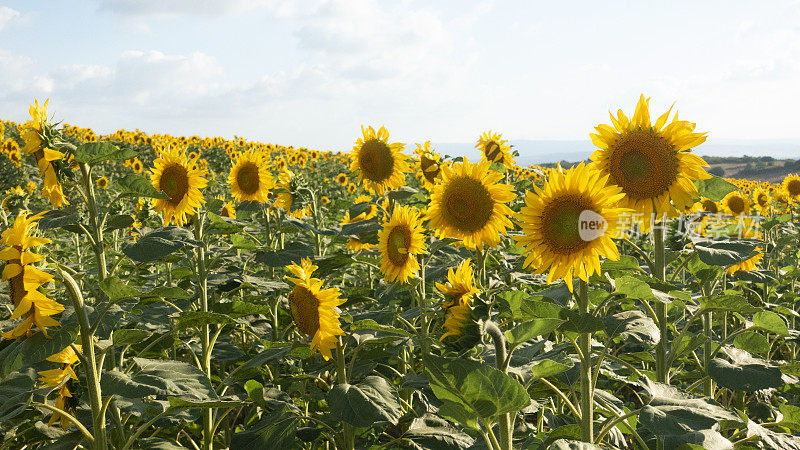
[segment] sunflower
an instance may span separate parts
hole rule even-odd
[[[563,278],[571,292],[573,288],[572,280],[574,274],[586,282],[592,274],[600,272],[600,256],[617,261],[620,255],[612,238],[618,230],[620,216],[629,210],[617,206],[624,197],[620,187],[607,184],[609,176],[581,163],[567,171],[559,170],[551,172],[547,181],[541,189],[535,186],[536,193],[526,192],[525,204],[517,216],[524,235],[515,238],[527,254],[524,265],[539,274],[549,269],[547,284]]]
[[[300,332],[312,337],[311,348],[320,352],[325,360],[331,359],[331,349],[335,347],[339,336],[345,334],[340,326],[338,307],[347,300],[340,298],[341,293],[338,288],[321,289],[323,280],[310,277],[317,268],[308,257],[301,260],[301,265],[293,264],[286,267],[295,277],[287,276],[286,279],[295,285],[288,298],[292,317],[295,324]]]
[[[731,266],[727,268],[726,272],[731,275],[739,271],[752,271],[756,269],[759,262],[763,259],[764,255],[760,247],[756,247],[757,254],[754,256],[740,263]]]
[[[427,141],[423,144],[418,144],[415,153],[419,155],[420,171],[419,177],[426,189],[431,190],[435,184],[439,182],[441,172],[440,157],[431,150],[431,141]]]
[[[785,192],[788,194],[789,198],[796,201],[796,200],[800,199],[800,175],[796,174],[788,174],[782,182],[782,186]]]
[[[352,195],[353,194],[355,193],[357,188],[355,184],[351,183],[348,186],[348,193]]]
[[[706,198],[701,198],[700,205],[702,211],[713,214],[718,214],[720,211],[719,204],[710,199]]]
[[[64,194],[52,162],[64,158],[64,153],[46,147],[43,134],[48,126],[47,119],[47,108],[49,100],[45,101],[43,105],[39,105],[38,100],[35,100],[35,104],[30,106],[29,110],[32,120],[25,122],[20,128],[21,135],[26,144],[22,151],[27,154],[33,154],[44,182],[42,190],[42,197],[47,197],[53,206],[59,208],[69,203]]]
[[[322,196],[320,199],[320,203],[323,205],[327,205],[330,203],[330,199],[326,196]]]
[[[167,225],[171,222],[179,226],[186,224],[188,220],[187,215],[191,217],[205,200],[200,190],[206,186],[208,182],[204,177],[206,172],[195,167],[194,161],[187,159],[185,152],[180,150],[176,147],[169,147],[159,153],[151,173],[151,182],[157,191],[165,193],[168,197],[167,199],[153,199],[152,203],[155,209],[163,213],[163,225]]]
[[[753,199],[753,206],[763,215],[768,213],[771,197],[769,191],[763,187],[759,187],[754,190],[752,197]]]
[[[383,126],[376,132],[372,126],[366,128],[362,127],[363,137],[359,137],[353,148],[350,170],[359,173],[359,181],[363,183],[365,190],[382,195],[386,190],[395,189],[405,184],[405,173],[410,171],[410,166],[403,153],[404,143],[388,143],[389,132]]]
[[[49,361],[62,364],[60,368],[53,369],[37,372],[40,376],[39,381],[46,386],[58,386],[65,380],[72,379],[76,380],[78,379],[72,367],[79,359],[72,346],[68,346],[59,352],[45,359]],[[59,389],[59,396],[55,403],[55,407],[62,410],[66,410],[66,398],[72,396],[65,383]],[[55,422],[60,421],[60,427],[65,430],[72,424],[59,413],[54,412],[47,424],[52,426]],[[80,345],[76,345],[78,350],[82,350]]]
[[[32,263],[43,260],[44,256],[30,252],[31,248],[51,243],[49,239],[33,236],[38,221],[44,213],[29,216],[27,211],[22,211],[17,216],[12,226],[1,233],[0,242],[7,246],[0,253],[0,259],[6,260],[1,279],[9,281],[9,297],[15,309],[9,319],[25,318],[15,329],[2,334],[5,339],[15,339],[24,335],[32,335],[31,326],[36,325],[48,338],[47,327],[60,325],[58,321],[50,317],[65,310],[62,305],[47,297],[38,290],[40,286],[53,280],[53,276],[33,266]]]
[[[347,186],[349,180],[347,175],[343,173],[341,173],[337,175],[336,180],[337,183],[342,186]]]
[[[738,191],[732,191],[725,196],[720,203],[724,212],[737,217],[743,215],[750,214],[751,200]]]
[[[448,271],[448,284],[435,283],[436,288],[448,297],[442,305],[446,310],[446,316],[444,327],[446,331],[440,339],[443,340],[448,336],[457,336],[461,335],[463,327],[467,322],[471,312],[471,302],[472,296],[480,291],[473,284],[474,279],[473,270],[471,264],[471,259],[468,258],[460,263],[455,272],[451,266]]]
[[[350,210],[346,211],[343,219],[341,222],[342,225],[353,223],[374,218],[378,214],[378,209],[376,205],[370,203],[366,210],[353,217],[350,216]],[[351,237],[347,245],[347,248],[352,251],[367,250],[374,248],[375,244],[360,241],[361,235],[359,238]],[[361,195],[355,199],[354,204],[365,203],[371,202],[371,198],[365,195]]]
[[[37,186],[35,182],[33,181],[29,181],[26,186],[26,190],[30,193],[31,193],[36,190]]]
[[[295,174],[291,170],[286,170],[279,175],[277,187],[285,191],[286,192],[280,192],[276,194],[277,198],[272,208],[281,208],[288,212],[292,210],[296,199],[292,188],[294,181]]]
[[[228,180],[233,197],[238,201],[243,201],[266,202],[268,198],[269,190],[275,188],[275,181],[269,172],[265,160],[264,155],[260,152],[252,151],[242,152],[235,161],[231,170]]]
[[[712,178],[702,167],[709,165],[702,159],[688,151],[706,140],[706,133],[694,133],[695,123],[678,120],[677,113],[667,125],[672,107],[651,125],[648,100],[642,94],[631,120],[620,109],[615,117],[610,113],[612,125],[602,124],[594,128],[598,134],[591,133],[592,142],[599,148],[590,157],[600,171],[609,176],[609,182],[620,186],[625,196],[621,205],[644,215],[644,230],[649,229],[650,218],[655,214],[673,216],[691,206],[698,192],[693,180]]]
[[[103,176],[104,177],[101,177],[96,180],[96,184],[99,188],[104,189],[108,187],[109,181],[107,177]]]
[[[471,165],[466,157],[464,161],[442,169],[442,178],[440,183],[434,186],[426,216],[430,221],[430,227],[440,237],[453,237],[461,239],[466,247],[472,249],[478,248],[482,249],[484,244],[494,247],[500,242],[500,234],[507,235],[507,229],[513,227],[509,217],[511,210],[506,204],[516,197],[510,185],[497,183],[503,178],[503,174],[489,169],[490,163],[486,161]]]
[[[381,259],[381,271],[389,282],[398,281],[405,284],[409,278],[416,276],[420,269],[415,255],[425,252],[424,231],[420,217],[419,212],[408,206],[396,206],[390,218],[384,217],[383,227],[378,236]]]
[[[482,160],[491,163],[496,163],[501,164],[508,168],[514,167],[513,157],[510,152],[512,148],[507,144],[507,140],[502,140],[502,134],[489,131],[481,134],[475,148],[480,149],[482,156]]]

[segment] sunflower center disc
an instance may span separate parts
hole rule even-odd
[[[15,307],[19,305],[26,292],[24,288],[24,268],[22,272],[9,280],[9,296],[12,302]],[[17,264],[21,266],[21,260],[17,259],[9,260],[7,264]],[[17,250],[22,251],[22,246],[14,246]]]
[[[581,238],[580,231],[580,218],[583,211],[592,209],[590,203],[583,197],[573,194],[568,194],[554,199],[544,207],[542,212],[543,242],[551,251],[561,254],[571,254],[586,247],[590,242]]]
[[[401,225],[393,228],[389,235],[387,245],[387,256],[394,266],[403,266],[409,258],[408,251],[411,241],[411,233],[407,226]]]
[[[735,196],[730,198],[727,202],[728,207],[734,215],[738,215],[743,213],[745,209],[745,205],[744,201],[741,197]]]
[[[420,158],[420,164],[422,171],[423,175],[429,183],[434,183],[436,178],[440,174],[441,169],[435,160],[422,155]]]
[[[187,169],[181,165],[177,164],[172,164],[163,171],[160,180],[160,185],[161,191],[165,193],[169,198],[168,202],[173,205],[177,205],[181,202],[188,192],[189,188],[189,181]]]
[[[290,294],[288,298],[293,319],[299,330],[303,333],[309,336],[313,336],[319,329],[319,300],[306,288],[302,286],[296,286]]]
[[[480,181],[466,177],[452,179],[443,193],[443,213],[446,223],[456,229],[463,232],[476,232],[482,230],[492,217],[494,202],[488,190]]]
[[[766,194],[762,193],[760,193],[757,198],[757,202],[761,208],[766,206],[768,202],[768,198]]]
[[[796,179],[791,179],[787,184],[787,190],[790,195],[794,197],[800,196],[800,180]]]
[[[236,180],[239,187],[245,194],[252,195],[259,191],[259,168],[253,162],[245,162],[237,173]]]
[[[678,170],[678,159],[672,145],[667,142],[662,136],[656,134],[651,130],[644,130],[640,129],[621,135],[611,148],[611,154],[609,158],[609,169],[611,181],[622,188],[623,192],[629,197],[636,200],[654,198],[668,191],[670,186],[677,180]]]
[[[716,203],[710,200],[707,199],[702,202],[703,211],[715,214],[718,213],[718,208]]]
[[[494,141],[490,141],[484,145],[484,153],[488,161],[495,162],[502,162],[502,151],[499,144]]]
[[[370,139],[362,144],[361,148],[358,155],[359,164],[364,178],[377,183],[389,179],[393,172],[394,164],[394,157],[388,145],[382,141],[377,139]]]

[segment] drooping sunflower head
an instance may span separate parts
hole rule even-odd
[[[410,171],[410,166],[403,152],[404,143],[388,143],[389,134],[383,125],[377,132],[370,126],[366,128],[362,126],[362,136],[355,143],[352,154],[351,171],[359,173],[359,180],[367,191],[381,195],[387,190],[396,189],[405,184],[405,174]]]
[[[229,176],[228,181],[233,197],[238,201],[266,202],[268,200],[269,190],[274,188],[276,183],[274,179],[268,170],[263,153],[251,150],[239,154],[234,163]]]
[[[297,186],[295,174],[290,170],[286,170],[281,172],[278,178],[277,187],[283,191],[276,193],[276,200],[272,208],[282,208],[285,212],[290,212],[297,209],[295,191]]]
[[[695,123],[679,120],[677,114],[667,123],[672,107],[651,124],[648,100],[642,94],[631,120],[620,109],[616,117],[610,113],[612,125],[602,124],[595,127],[597,134],[591,133],[592,142],[600,149],[591,154],[591,159],[600,171],[609,176],[609,182],[620,187],[625,195],[622,205],[645,215],[644,225],[647,229],[653,214],[674,216],[679,211],[685,211],[697,196],[697,189],[693,181],[712,177],[703,168],[708,165],[702,158],[688,152],[694,147],[706,141],[706,133],[694,133]]]
[[[349,180],[347,175],[343,173],[341,173],[337,175],[336,180],[337,183],[342,186],[347,186]]]
[[[336,288],[322,289],[323,280],[311,277],[313,273],[317,268],[308,258],[304,258],[300,265],[294,264],[286,266],[293,276],[286,276],[287,280],[293,283],[294,287],[290,294],[288,299],[292,317],[295,324],[300,332],[312,338],[311,346],[313,350],[319,350],[326,360],[331,359],[331,349],[335,347],[339,336],[345,334],[340,326],[338,306],[346,301],[340,297],[340,291]]]
[[[47,327],[60,325],[58,321],[50,317],[65,310],[62,305],[47,297],[38,290],[40,286],[51,281],[54,277],[31,264],[43,260],[44,256],[31,252],[31,248],[49,244],[51,240],[34,235],[38,221],[44,213],[31,215],[26,211],[21,211],[16,217],[12,226],[3,231],[0,240],[6,247],[0,250],[0,258],[6,262],[2,272],[2,279],[9,282],[9,296],[14,307],[10,320],[24,318],[16,328],[2,334],[5,339],[15,339],[24,335],[32,335],[31,327],[35,325],[48,337]]]
[[[420,170],[419,177],[422,181],[424,186],[430,191],[434,185],[440,181],[441,168],[440,163],[441,157],[431,150],[431,141],[427,141],[423,144],[417,144],[418,148],[414,151],[419,157]]]
[[[405,284],[409,278],[416,276],[420,268],[416,255],[425,252],[424,231],[419,213],[414,208],[406,206],[396,206],[390,218],[385,217],[383,227],[378,236],[381,255],[381,271],[388,282],[398,281]]]
[[[480,291],[473,284],[474,277],[470,259],[466,259],[460,263],[455,272],[452,267],[448,271],[448,284],[436,283],[435,285],[438,290],[445,294],[446,298],[443,306],[446,311],[446,316],[444,324],[445,332],[439,340],[443,340],[449,336],[461,336],[465,327],[471,324],[472,297]]]
[[[206,172],[196,166],[193,161],[188,159],[185,153],[176,147],[170,147],[160,152],[154,163],[154,167],[151,171],[151,182],[155,189],[165,194],[169,198],[163,199],[153,199],[153,207],[162,213],[164,225],[171,223],[180,226],[188,223],[188,217],[193,216],[199,207],[205,200],[200,190],[206,186],[208,182],[205,177]]]
[[[731,215],[736,216],[746,215],[750,213],[750,209],[751,203],[750,199],[739,191],[732,191],[725,196],[721,201],[721,205],[724,212]]]
[[[513,227],[509,217],[511,210],[506,204],[516,198],[512,186],[499,183],[504,174],[489,169],[490,163],[486,161],[471,165],[465,157],[464,161],[442,169],[441,182],[435,185],[431,193],[431,200],[425,217],[430,220],[430,227],[440,237],[452,237],[462,239],[465,246],[470,249],[483,248],[484,244],[493,247],[499,243],[501,234],[506,235],[507,229]]]
[[[800,199],[800,175],[796,174],[790,174],[785,177],[783,181],[782,186],[790,198],[794,200]]]
[[[481,151],[483,161],[487,161],[490,163],[498,163],[510,168],[514,165],[513,157],[511,153],[511,147],[507,144],[507,140],[502,140],[502,134],[498,133],[492,133],[492,131],[488,131],[481,134],[475,148]]]
[[[548,179],[542,188],[535,187],[535,192],[526,192],[525,204],[517,216],[524,235],[515,238],[524,248],[526,256],[524,265],[538,274],[549,270],[547,282],[563,279],[571,291],[574,274],[586,282],[592,274],[600,272],[600,256],[614,260],[619,259],[619,252],[612,239],[617,233],[621,215],[630,211],[618,205],[624,196],[620,187],[608,184],[608,176],[582,163],[566,171],[558,170],[550,172]]]

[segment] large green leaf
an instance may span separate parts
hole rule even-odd
[[[411,444],[415,450],[457,450],[470,448],[474,444],[475,440],[465,433],[457,429],[444,420],[433,415],[428,414],[423,417],[414,419],[403,437],[410,440]]]
[[[345,383],[336,384],[327,394],[327,401],[333,416],[337,419],[358,427],[367,427],[379,422],[388,422],[396,424],[401,417],[403,412],[395,391],[384,378],[377,376],[368,376],[360,383],[353,385]]]
[[[748,419],[747,428],[747,437],[757,436],[765,448],[777,450],[800,450],[800,437],[787,434],[774,432]]]
[[[141,296],[142,292],[137,289],[130,286],[117,277],[112,276],[101,281],[99,285],[101,290],[108,296],[109,301],[114,303],[124,299],[133,298]]]
[[[122,196],[131,197],[141,197],[161,199],[168,199],[169,197],[162,192],[158,191],[153,187],[152,183],[142,176],[134,174],[129,174],[120,179],[116,180],[116,186]]]
[[[302,423],[301,418],[286,407],[276,409],[268,414],[263,415],[259,422],[241,432],[235,433],[232,438],[230,447],[239,450],[286,449],[295,448],[297,427]]]
[[[765,354],[769,352],[771,347],[769,342],[765,336],[759,333],[747,331],[734,337],[734,347],[756,354]]]
[[[712,176],[711,178],[703,180],[695,180],[695,184],[697,187],[699,195],[707,198],[715,202],[722,200],[727,194],[738,189],[734,184],[718,176]]]
[[[710,377],[721,386],[732,390],[741,391],[756,391],[769,388],[776,388],[782,386],[784,383],[781,370],[776,366],[769,364],[762,360],[753,359],[749,361],[735,362],[732,363],[720,358],[714,358],[709,363],[708,372]]]
[[[614,314],[605,318],[605,329],[607,334],[613,337],[618,336],[625,341],[654,345],[658,343],[660,339],[660,332],[657,326],[652,319],[639,310],[630,310]]]
[[[533,338],[540,336],[546,336],[556,329],[565,320],[550,318],[538,318],[520,324],[505,332],[506,339],[510,345],[515,346]]]
[[[708,265],[717,266],[728,266],[740,263],[756,255],[756,246],[763,245],[760,241],[747,239],[709,238],[700,238],[693,241],[694,247],[701,261]]]
[[[747,301],[747,299],[740,295],[720,294],[721,295],[716,295],[701,297],[698,300],[701,308],[707,311],[730,311],[742,314],[749,314],[760,310],[752,305]]]
[[[136,262],[149,262],[158,260],[186,246],[197,246],[201,244],[193,238],[195,237],[185,228],[179,227],[170,226],[155,229],[139,237],[137,241],[124,245],[122,250],[125,255]]]
[[[425,364],[431,379],[431,386],[437,398],[462,404],[473,414],[483,418],[487,418],[502,414],[521,410],[530,404],[530,398],[524,387],[515,379],[494,368],[473,360],[435,357],[431,357]]]
[[[36,371],[31,368],[24,370],[15,372],[0,383],[0,422],[4,422],[24,412],[33,397],[33,392],[37,377]]]
[[[134,360],[140,370],[132,376],[118,371],[112,371],[104,372],[101,381],[102,390],[104,394],[115,394],[125,398],[136,399],[150,395],[155,395],[163,397],[175,397],[198,400],[215,400],[219,399],[208,377],[196,367],[180,361],[162,360],[157,360],[135,357]]]
[[[741,422],[740,418],[709,397],[695,397],[680,391],[676,388],[655,382],[648,382],[645,386],[651,397],[649,404],[642,407],[638,416],[640,424],[648,429],[657,436],[681,436],[694,431],[710,430],[719,422],[725,420]]]
[[[108,161],[132,159],[139,154],[130,147],[120,148],[108,142],[88,142],[80,145],[76,148],[74,157],[77,162],[93,165],[102,162]]]
[[[771,311],[761,311],[753,314],[753,320],[754,326],[779,335],[785,337],[789,336],[788,326],[782,317],[776,313]]]

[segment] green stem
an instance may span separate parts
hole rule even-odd
[[[195,232],[195,238],[200,244],[196,250],[196,260],[201,312],[208,312],[209,310],[207,283],[207,276],[205,260],[205,250],[203,240],[203,217],[199,210],[194,218]],[[208,378],[211,379],[211,357],[212,345],[210,337],[210,324],[203,324],[200,329],[201,347],[202,354],[200,359],[201,369]],[[203,450],[213,450],[213,408],[206,408],[202,410],[203,416],[203,435],[202,446]]]
[[[656,381],[663,383],[669,384],[668,370],[666,357],[668,344],[667,304],[657,301],[655,305],[656,321],[659,327],[660,335],[660,340],[656,347]],[[661,281],[665,281],[666,272],[663,227],[664,223],[657,223],[653,230],[654,252],[654,277]]]
[[[92,230],[92,237],[94,241],[94,250],[96,257],[99,281],[103,281],[107,276],[107,271],[102,229],[103,225],[99,219],[95,194],[94,187],[92,180],[91,168],[86,164],[80,164],[80,168],[83,176],[84,188],[86,192],[86,199],[88,212]]]
[[[591,345],[592,333],[580,333],[579,338],[579,342],[581,365],[581,394],[580,398],[581,426],[581,438],[584,442],[593,443],[594,439],[593,409],[594,405],[593,398],[593,387]],[[589,313],[588,284],[582,280],[579,283],[579,295],[581,312],[588,315]]]
[[[507,368],[506,362],[508,357],[508,353],[506,347],[506,339],[502,332],[493,321],[487,321],[485,327],[487,334],[492,338],[495,348],[496,368],[505,373]],[[513,446],[513,433],[511,417],[511,413],[500,414],[498,419],[499,431],[499,442],[501,450],[512,450]]]
[[[341,340],[337,340],[336,351],[337,381],[337,383],[342,384],[347,383],[347,377],[346,373],[344,352],[342,347]],[[342,438],[344,450],[354,450],[355,446],[355,435],[353,426],[345,422],[343,425],[343,433]]]

